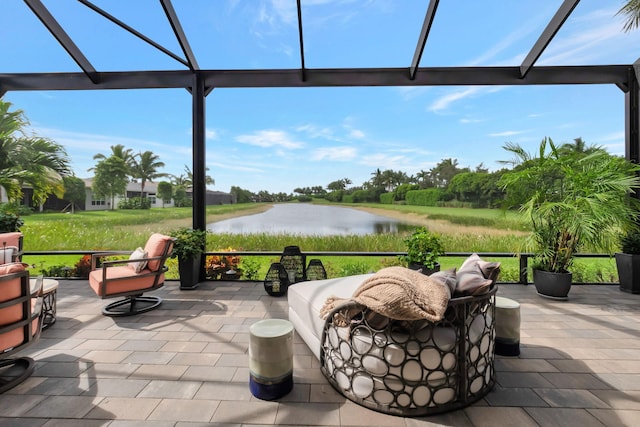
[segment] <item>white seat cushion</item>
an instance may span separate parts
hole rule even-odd
[[[320,310],[328,297],[333,295],[343,298],[349,298],[363,281],[373,274],[365,274],[339,278],[301,282],[289,286],[287,291],[289,310],[289,320],[294,324],[296,331],[305,342],[319,360],[320,356],[320,341],[325,322],[320,316]]]

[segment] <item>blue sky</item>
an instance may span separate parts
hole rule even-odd
[[[206,102],[207,137],[206,162],[216,183],[214,190],[227,191],[234,185],[253,191],[292,192],[294,188],[326,184],[347,177],[357,186],[370,179],[374,170],[396,169],[411,174],[430,169],[445,158],[457,158],[459,165],[474,168],[481,163],[493,171],[510,156],[501,148],[507,142],[519,143],[531,151],[545,135],[562,144],[581,136],[587,143],[601,145],[614,154],[624,154],[624,95],[616,86],[578,86],[484,87],[213,89]],[[89,177],[95,153],[109,154],[111,145],[122,144],[136,152],[151,150],[165,163],[164,173],[180,174],[191,161],[191,97],[186,90],[84,91],[9,92],[3,98],[26,112],[33,132],[65,145],[77,177]],[[428,3],[424,0],[302,0],[306,67],[311,68],[359,67],[409,67]],[[174,0],[174,5],[201,69],[296,68],[300,66],[295,0]],[[420,66],[519,66],[562,1],[441,0]],[[536,65],[632,64],[640,57],[640,30],[623,34],[621,18],[614,15],[624,1],[582,0]],[[183,65],[125,32],[79,3],[69,0],[43,0],[98,71],[184,69]],[[0,1],[0,72],[75,72],[79,69],[21,0]],[[174,52],[181,52],[158,0],[117,1],[95,0],[95,4]]]

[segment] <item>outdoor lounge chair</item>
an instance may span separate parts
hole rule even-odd
[[[0,394],[18,385],[31,375],[35,367],[35,361],[28,357],[12,358],[8,357],[22,350],[39,339],[42,323],[42,277],[35,281],[33,286],[30,285],[29,274],[22,263],[12,263],[0,265]]]
[[[143,249],[139,248],[134,251],[128,259],[104,261],[98,267],[98,264],[104,257],[121,254],[116,252],[107,252],[92,254],[91,271],[89,275],[89,284],[96,294],[102,298],[126,297],[103,307],[102,314],[109,316],[126,316],[141,313],[157,308],[162,302],[162,298],[155,296],[143,296],[143,293],[157,289],[164,285],[166,267],[165,263],[171,254],[175,240],[175,238],[156,233],[151,236]]]

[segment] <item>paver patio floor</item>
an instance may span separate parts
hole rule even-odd
[[[97,299],[84,280],[68,280],[59,282],[56,324],[42,332],[40,341],[18,355],[30,355],[38,362],[34,374],[19,386],[0,396],[0,426],[227,426],[289,425],[294,426],[550,426],[640,426],[640,295],[629,295],[610,285],[573,286],[569,301],[562,302],[539,298],[533,286],[501,285],[498,294],[521,302],[521,356],[496,358],[497,386],[486,398],[467,408],[431,417],[407,418],[386,415],[360,407],[334,391],[321,374],[318,362],[299,336],[294,341],[294,389],[289,395],[273,403],[254,398],[249,391],[248,349],[250,324],[264,318],[287,318],[287,299],[268,296],[259,282],[205,282],[195,291],[180,291],[176,281],[155,292],[165,300],[159,309],[132,317],[111,318],[101,315],[101,308],[112,300]]]

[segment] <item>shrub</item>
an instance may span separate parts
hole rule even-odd
[[[6,212],[0,212],[0,232],[10,232],[19,231],[24,223],[17,214]]]
[[[395,193],[382,193],[380,196],[380,203],[385,204],[393,204],[395,195],[393,194]]]
[[[151,203],[149,199],[145,198],[141,199],[138,197],[128,198],[130,199],[121,200],[118,204],[118,209],[150,209]]]
[[[405,197],[407,205],[430,206],[436,206],[438,201],[441,200],[443,193],[444,193],[442,189],[434,188],[422,190],[412,190],[407,192]]]

